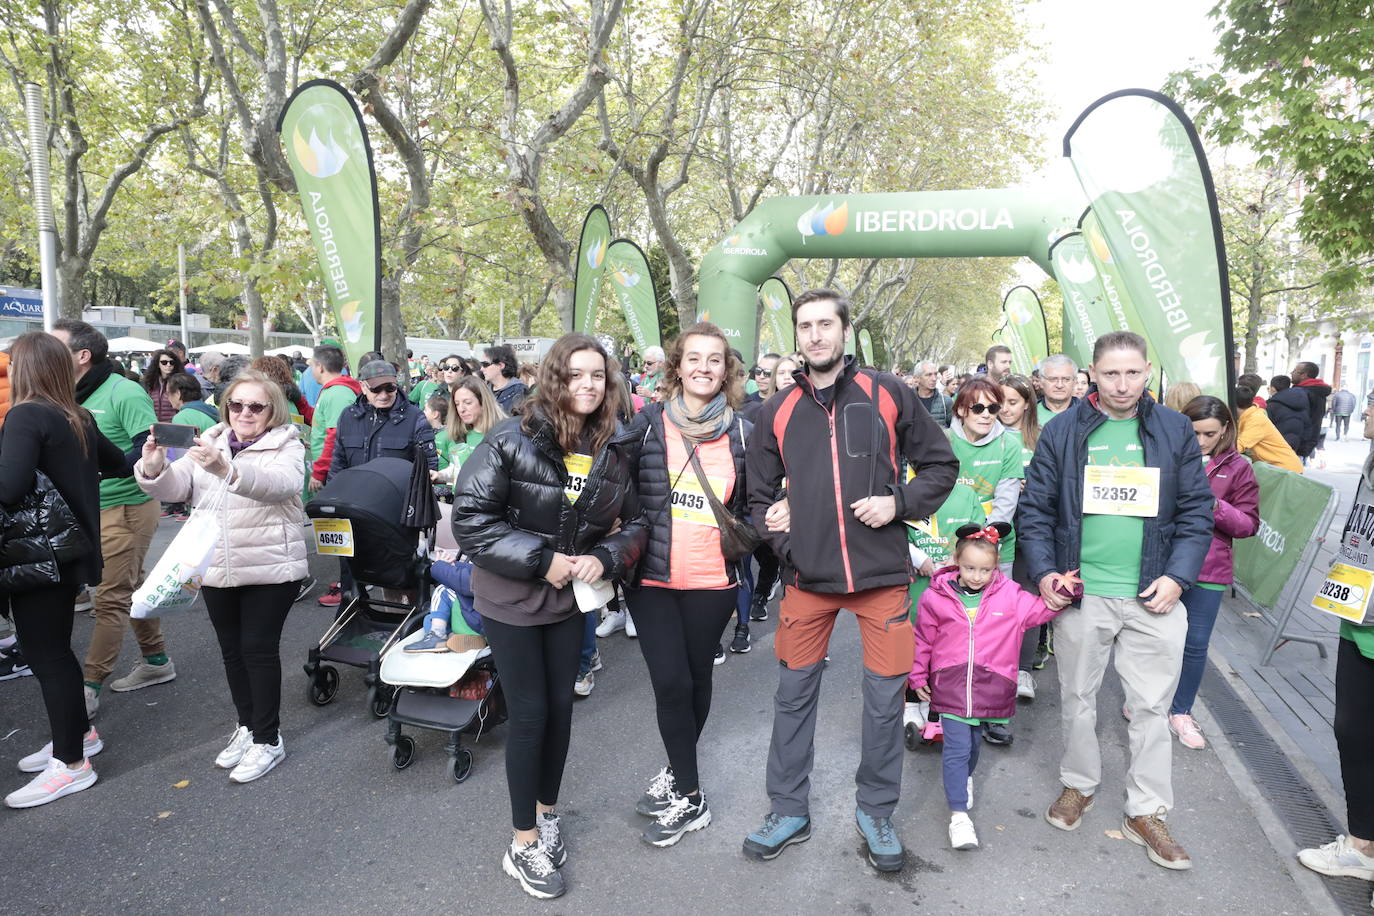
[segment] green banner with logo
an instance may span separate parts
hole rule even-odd
[[[1012,366],[1017,373],[1028,375],[1049,355],[1048,333],[1042,305],[1035,291],[1025,285],[1012,288],[1004,298],[1003,307],[1005,326],[1002,336],[1013,355]]]
[[[573,331],[589,334],[595,333],[600,289],[605,271],[608,248],[611,242],[611,232],[609,218],[604,208],[594,204],[589,210],[584,220],[575,267]]]
[[[607,284],[617,299],[640,353],[650,346],[662,346],[657,306],[657,296],[647,259],[642,250],[634,243],[625,239],[617,239],[608,246],[605,257]]]
[[[1169,381],[1193,380],[1204,392],[1228,402],[1233,380],[1230,302],[1223,239],[1212,179],[1196,130],[1177,104],[1165,96],[1144,90],[1128,90],[1105,96],[1088,108],[1066,134],[1063,147],[1089,200],[1121,282],[1136,307],[1155,357]]]
[[[756,353],[758,288],[790,259],[964,257],[1029,257],[1049,271],[1049,230],[1074,226],[1083,208],[1081,201],[1066,200],[1062,190],[1048,184],[1042,187],[981,190],[963,190],[831,195],[773,198],[762,202],[703,258],[699,272],[699,318],[719,324],[741,354]]]
[[[362,354],[380,347],[380,323],[376,312],[380,298],[380,231],[375,174],[371,149],[359,110],[350,94],[342,86],[330,80],[312,80],[298,87],[288,101],[276,126],[294,177],[344,351],[354,372],[358,370]]]
[[[1088,253],[1097,269],[1114,329],[1131,331],[1145,337],[1150,350],[1152,365],[1150,388],[1157,396],[1160,391],[1161,360],[1145,326],[1120,274],[1119,268],[1106,241],[1096,214],[1090,208],[1079,222]]]
[[[1104,291],[1098,276],[1096,267],[1089,255],[1082,233],[1073,232],[1060,237],[1051,248],[1055,277],[1063,293],[1062,351],[1079,365],[1085,367],[1091,364],[1093,347],[1098,337],[1115,329],[1111,321]]]
[[[866,328],[858,332],[860,353],[862,358],[862,365],[870,368],[874,368],[872,338],[870,333]]]
[[[1255,537],[1235,540],[1233,548],[1235,578],[1257,605],[1273,609],[1290,577],[1294,574],[1304,549],[1313,536],[1332,492],[1331,487],[1305,476],[1255,460],[1252,465],[1259,487],[1260,503],[1260,529]]]
[[[758,296],[761,315],[760,326],[760,338],[756,359],[767,353],[788,354],[796,351],[795,331],[791,313],[792,294],[782,278],[774,276],[767,279],[760,286]]]

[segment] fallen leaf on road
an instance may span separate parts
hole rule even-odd
[[[1110,829],[1103,832],[1109,838],[1119,840],[1124,839],[1123,833],[1118,830]]]
[[[174,783],[172,787],[178,789],[183,789],[189,786],[190,782],[189,780],[181,780],[180,782]]]
[[[1261,618],[1262,614],[1258,612],[1245,612],[1244,615],[1245,616],[1253,618]]]
[[[999,831],[1004,831],[1005,829],[1006,828],[1002,825],[997,825],[996,824],[995,829]]]
[[[170,817],[173,812],[169,811],[166,811],[158,813],[157,818],[160,819],[164,819]]]

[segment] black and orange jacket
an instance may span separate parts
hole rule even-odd
[[[828,405],[821,402],[805,371],[796,372],[797,385],[767,400],[757,415],[747,455],[747,478],[750,509],[755,523],[783,562],[783,582],[808,591],[841,594],[910,583],[911,571],[903,520],[926,518],[943,503],[956,481],[959,465],[942,430],[907,386],[893,375],[860,368],[848,357]],[[858,521],[849,505],[871,495],[894,495],[897,513],[893,522],[876,530]],[[784,489],[789,499],[790,533],[768,533],[763,516]],[[909,483],[900,483],[903,458],[917,474]]]

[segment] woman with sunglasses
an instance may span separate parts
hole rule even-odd
[[[284,621],[308,572],[301,495],[305,476],[304,449],[282,388],[261,372],[242,370],[221,394],[222,422],[201,435],[181,460],[170,462],[150,431],[134,474],[141,488],[155,498],[201,504],[224,488],[218,511],[219,533],[201,591],[218,640],[238,722],[215,765],[230,771],[229,780],[242,784],[264,776],[286,757],[279,726],[281,682],[280,643]]]
[[[566,890],[560,868],[568,857],[555,811],[570,741],[575,683],[584,628],[571,583],[622,580],[637,563],[645,539],[631,467],[632,436],[617,422],[617,403],[608,379],[617,366],[596,338],[574,332],[559,339],[542,361],[539,382],[521,417],[502,422],[487,435],[463,465],[457,482],[452,525],[455,538],[474,566],[471,583],[483,629],[499,669],[509,714],[506,769],[514,837],[503,853],[502,867],[528,894],[541,899],[559,898]]]
[[[954,453],[960,464],[958,481],[972,488],[982,503],[988,525],[1003,522],[1013,525],[1024,476],[1021,437],[997,420],[1005,400],[1001,386],[985,375],[976,375],[960,386],[953,402],[954,418],[947,433]],[[1015,531],[1000,540],[1001,573],[1009,578],[1012,574],[1012,558],[1015,553]],[[1009,744],[1012,739],[1009,727],[990,723],[984,730],[984,739],[993,744]]]
[[[166,384],[169,377],[184,370],[184,363],[173,350],[161,349],[154,354],[140,380],[142,385],[150,394],[158,422],[170,422],[176,411],[167,395]]]

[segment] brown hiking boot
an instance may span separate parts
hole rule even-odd
[[[1172,870],[1186,870],[1192,867],[1191,859],[1183,848],[1172,838],[1163,816],[1165,810],[1161,807],[1155,815],[1128,816],[1123,819],[1123,834],[1131,841],[1145,847],[1149,859],[1156,864]]]
[[[1075,789],[1066,786],[1046,813],[1046,820],[1053,826],[1066,831],[1071,831],[1080,827],[1082,816],[1094,805],[1094,796],[1086,795]]]

